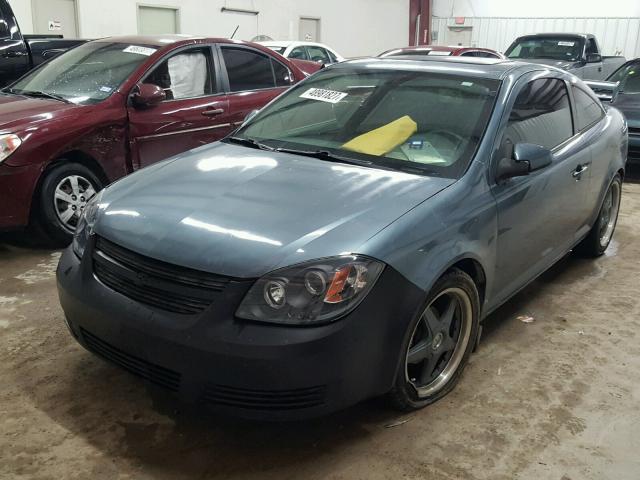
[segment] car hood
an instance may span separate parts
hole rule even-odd
[[[277,268],[317,258],[357,252],[366,241],[413,207],[450,185],[454,180],[342,164],[289,154],[258,150],[224,143],[204,146],[142,170],[117,182],[105,190],[100,201],[100,213],[95,225],[96,233],[128,249],[166,262],[233,277],[253,278]]]
[[[0,132],[18,132],[59,117],[77,109],[82,108],[74,104],[46,98],[36,98],[19,95],[9,94],[0,94]]]

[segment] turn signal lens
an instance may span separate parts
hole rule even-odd
[[[322,323],[336,320],[354,308],[363,299],[373,286],[384,268],[384,263],[362,256],[352,255],[318,260],[275,271],[258,280],[248,292],[237,311],[236,316],[243,319],[275,323],[305,325]]]

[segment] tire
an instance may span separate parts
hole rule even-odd
[[[80,164],[61,160],[52,168],[46,172],[41,184],[38,195],[33,230],[42,237],[43,241],[52,246],[64,246],[71,242],[77,221],[81,212],[89,199],[102,188],[102,182],[95,173],[85,166]],[[71,217],[67,218],[71,213]]]
[[[578,254],[588,257],[599,257],[605,252],[612,238],[617,222],[621,200],[622,182],[620,175],[617,174],[612,181],[606,193],[597,218],[593,226],[588,234],[577,246],[575,250]]]
[[[457,384],[475,346],[479,330],[479,320],[480,304],[477,287],[469,275],[458,269],[452,269],[440,278],[429,293],[418,315],[410,324],[402,351],[400,365],[389,397],[394,407],[403,411],[417,410],[435,402],[449,393]],[[452,312],[452,319],[447,329],[447,312]],[[450,353],[445,350],[452,347]]]

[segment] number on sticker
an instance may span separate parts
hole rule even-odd
[[[311,88],[306,91],[300,95],[301,98],[305,98],[315,100],[331,103],[338,103],[349,94],[342,92],[317,88]]]

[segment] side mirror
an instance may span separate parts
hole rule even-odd
[[[513,158],[504,158],[499,161],[497,172],[497,180],[504,180],[514,177],[527,175],[531,172],[544,168],[552,163],[552,154],[550,150],[539,145],[523,143],[519,143],[514,146],[513,153]]]
[[[602,58],[600,54],[595,53],[591,53],[586,55],[586,63],[598,63],[602,61]]]
[[[166,93],[160,86],[148,83],[143,83],[137,85],[132,96],[132,101],[135,107],[148,107],[156,105],[160,103],[166,99]]]
[[[254,109],[245,116],[243,123],[246,123],[256,116],[259,111],[259,109]]]

